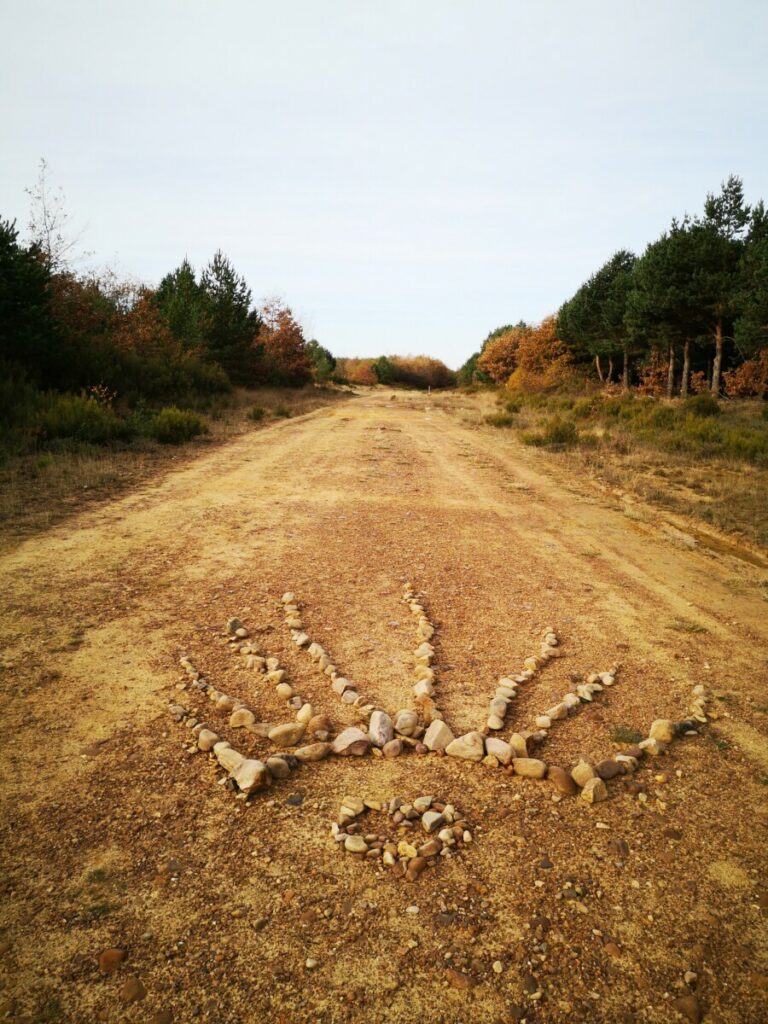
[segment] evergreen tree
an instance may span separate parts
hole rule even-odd
[[[37,246],[24,247],[18,244],[18,232],[14,222],[0,220],[0,358],[23,367],[33,380],[45,386],[53,386],[62,367],[49,310],[49,293],[50,275],[47,262]]]
[[[219,249],[201,275],[201,285],[206,298],[208,319],[203,333],[204,347],[209,357],[223,368],[233,383],[248,385],[257,382],[262,371],[261,360],[263,349],[257,340],[261,324],[258,313],[251,308],[251,292],[243,278],[237,274],[227,257]]]
[[[195,350],[203,348],[210,323],[207,294],[202,284],[197,281],[192,266],[185,257],[177,269],[164,276],[154,296],[154,302],[164,317],[173,335],[186,350]]]
[[[573,347],[575,357],[594,359],[596,370],[602,382],[605,378],[601,359],[608,358],[608,381],[612,375],[614,358],[623,358],[622,379],[625,388],[629,388],[629,370],[632,336],[624,320],[636,261],[635,255],[626,250],[619,250],[561,307],[558,313],[558,333],[563,340]]]
[[[743,356],[751,355],[763,348],[768,347],[768,213],[761,199],[754,207],[740,265],[740,279],[735,303],[738,315],[735,326],[735,339]]]
[[[336,359],[328,349],[323,347],[315,339],[311,339],[306,345],[306,352],[310,359],[314,369],[314,374],[315,380],[322,383],[328,380],[331,376],[336,368]]]

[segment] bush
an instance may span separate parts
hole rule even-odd
[[[486,424],[499,428],[511,427],[514,423],[514,416],[508,413],[489,414],[485,418]]]
[[[161,443],[166,444],[179,444],[189,441],[199,435],[208,433],[208,427],[203,418],[192,412],[181,410],[176,407],[165,407],[159,412],[150,425],[150,436]]]
[[[281,418],[289,418],[292,416],[292,412],[289,408],[281,404],[276,406],[274,410],[274,416]]]
[[[255,422],[259,422],[263,419],[266,414],[266,410],[261,406],[256,405],[252,408],[248,414],[248,418]]]
[[[708,393],[700,393],[686,399],[684,405],[686,412],[701,417],[711,417],[719,415],[721,411],[719,403],[715,397]]]
[[[504,405],[505,411],[509,414],[515,414],[520,412],[521,406],[520,402],[515,400],[508,400]]]
[[[540,447],[556,447],[563,448],[571,446],[579,442],[579,435],[575,423],[570,420],[565,420],[556,416],[548,421],[542,433],[527,433],[522,436],[523,443]]]
[[[118,417],[111,408],[98,402],[95,398],[83,395],[47,393],[43,398],[42,408],[37,423],[40,440],[44,443],[57,440],[67,440],[100,445],[129,440],[137,433],[132,424]]]

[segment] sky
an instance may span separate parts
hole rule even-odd
[[[743,178],[748,199],[768,198],[768,7],[765,0],[410,0],[152,0],[66,0],[0,0],[0,110],[0,215],[25,228],[30,215],[27,194],[45,157],[51,183],[64,189],[67,211],[93,261],[153,284],[186,256],[200,269],[220,247],[252,287],[254,302],[276,294],[288,301],[310,335],[339,355],[430,354],[457,368],[499,324],[546,317],[619,247],[639,252],[678,215],[699,212],[707,194],[732,172]]]

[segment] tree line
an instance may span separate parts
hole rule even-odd
[[[707,194],[702,215],[679,218],[638,256],[625,249],[616,253],[559,307],[557,314],[534,326],[521,322],[496,328],[459,371],[460,384],[479,382],[510,383],[521,388],[555,386],[580,369],[589,371],[601,384],[615,383],[670,397],[708,390],[717,395],[765,397],[768,393],[768,216],[762,199],[751,208],[745,201],[741,179],[731,175],[716,194]]]

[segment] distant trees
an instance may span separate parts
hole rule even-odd
[[[337,375],[354,384],[369,385],[381,384],[407,387],[424,390],[431,388],[441,389],[456,387],[457,375],[441,361],[427,356],[393,356],[382,356],[377,359],[345,358],[338,360]]]
[[[531,328],[524,325],[496,329],[459,372],[461,383],[473,383],[485,376],[495,383],[506,383],[516,374],[516,387],[526,377],[521,368],[531,352],[540,350],[539,342],[554,330],[547,359],[558,366],[547,376],[542,363],[528,381],[562,378],[566,365],[592,366],[600,382],[607,385],[615,379],[615,367],[621,362],[621,383],[626,390],[636,381],[647,392],[685,395],[706,386],[715,394],[765,394],[768,340],[768,215],[761,200],[752,209],[745,201],[742,180],[730,175],[717,194],[707,194],[702,215],[677,219],[637,257],[627,250],[619,250],[564,302],[558,311],[556,329],[545,320],[537,330],[548,329],[531,342]]]

